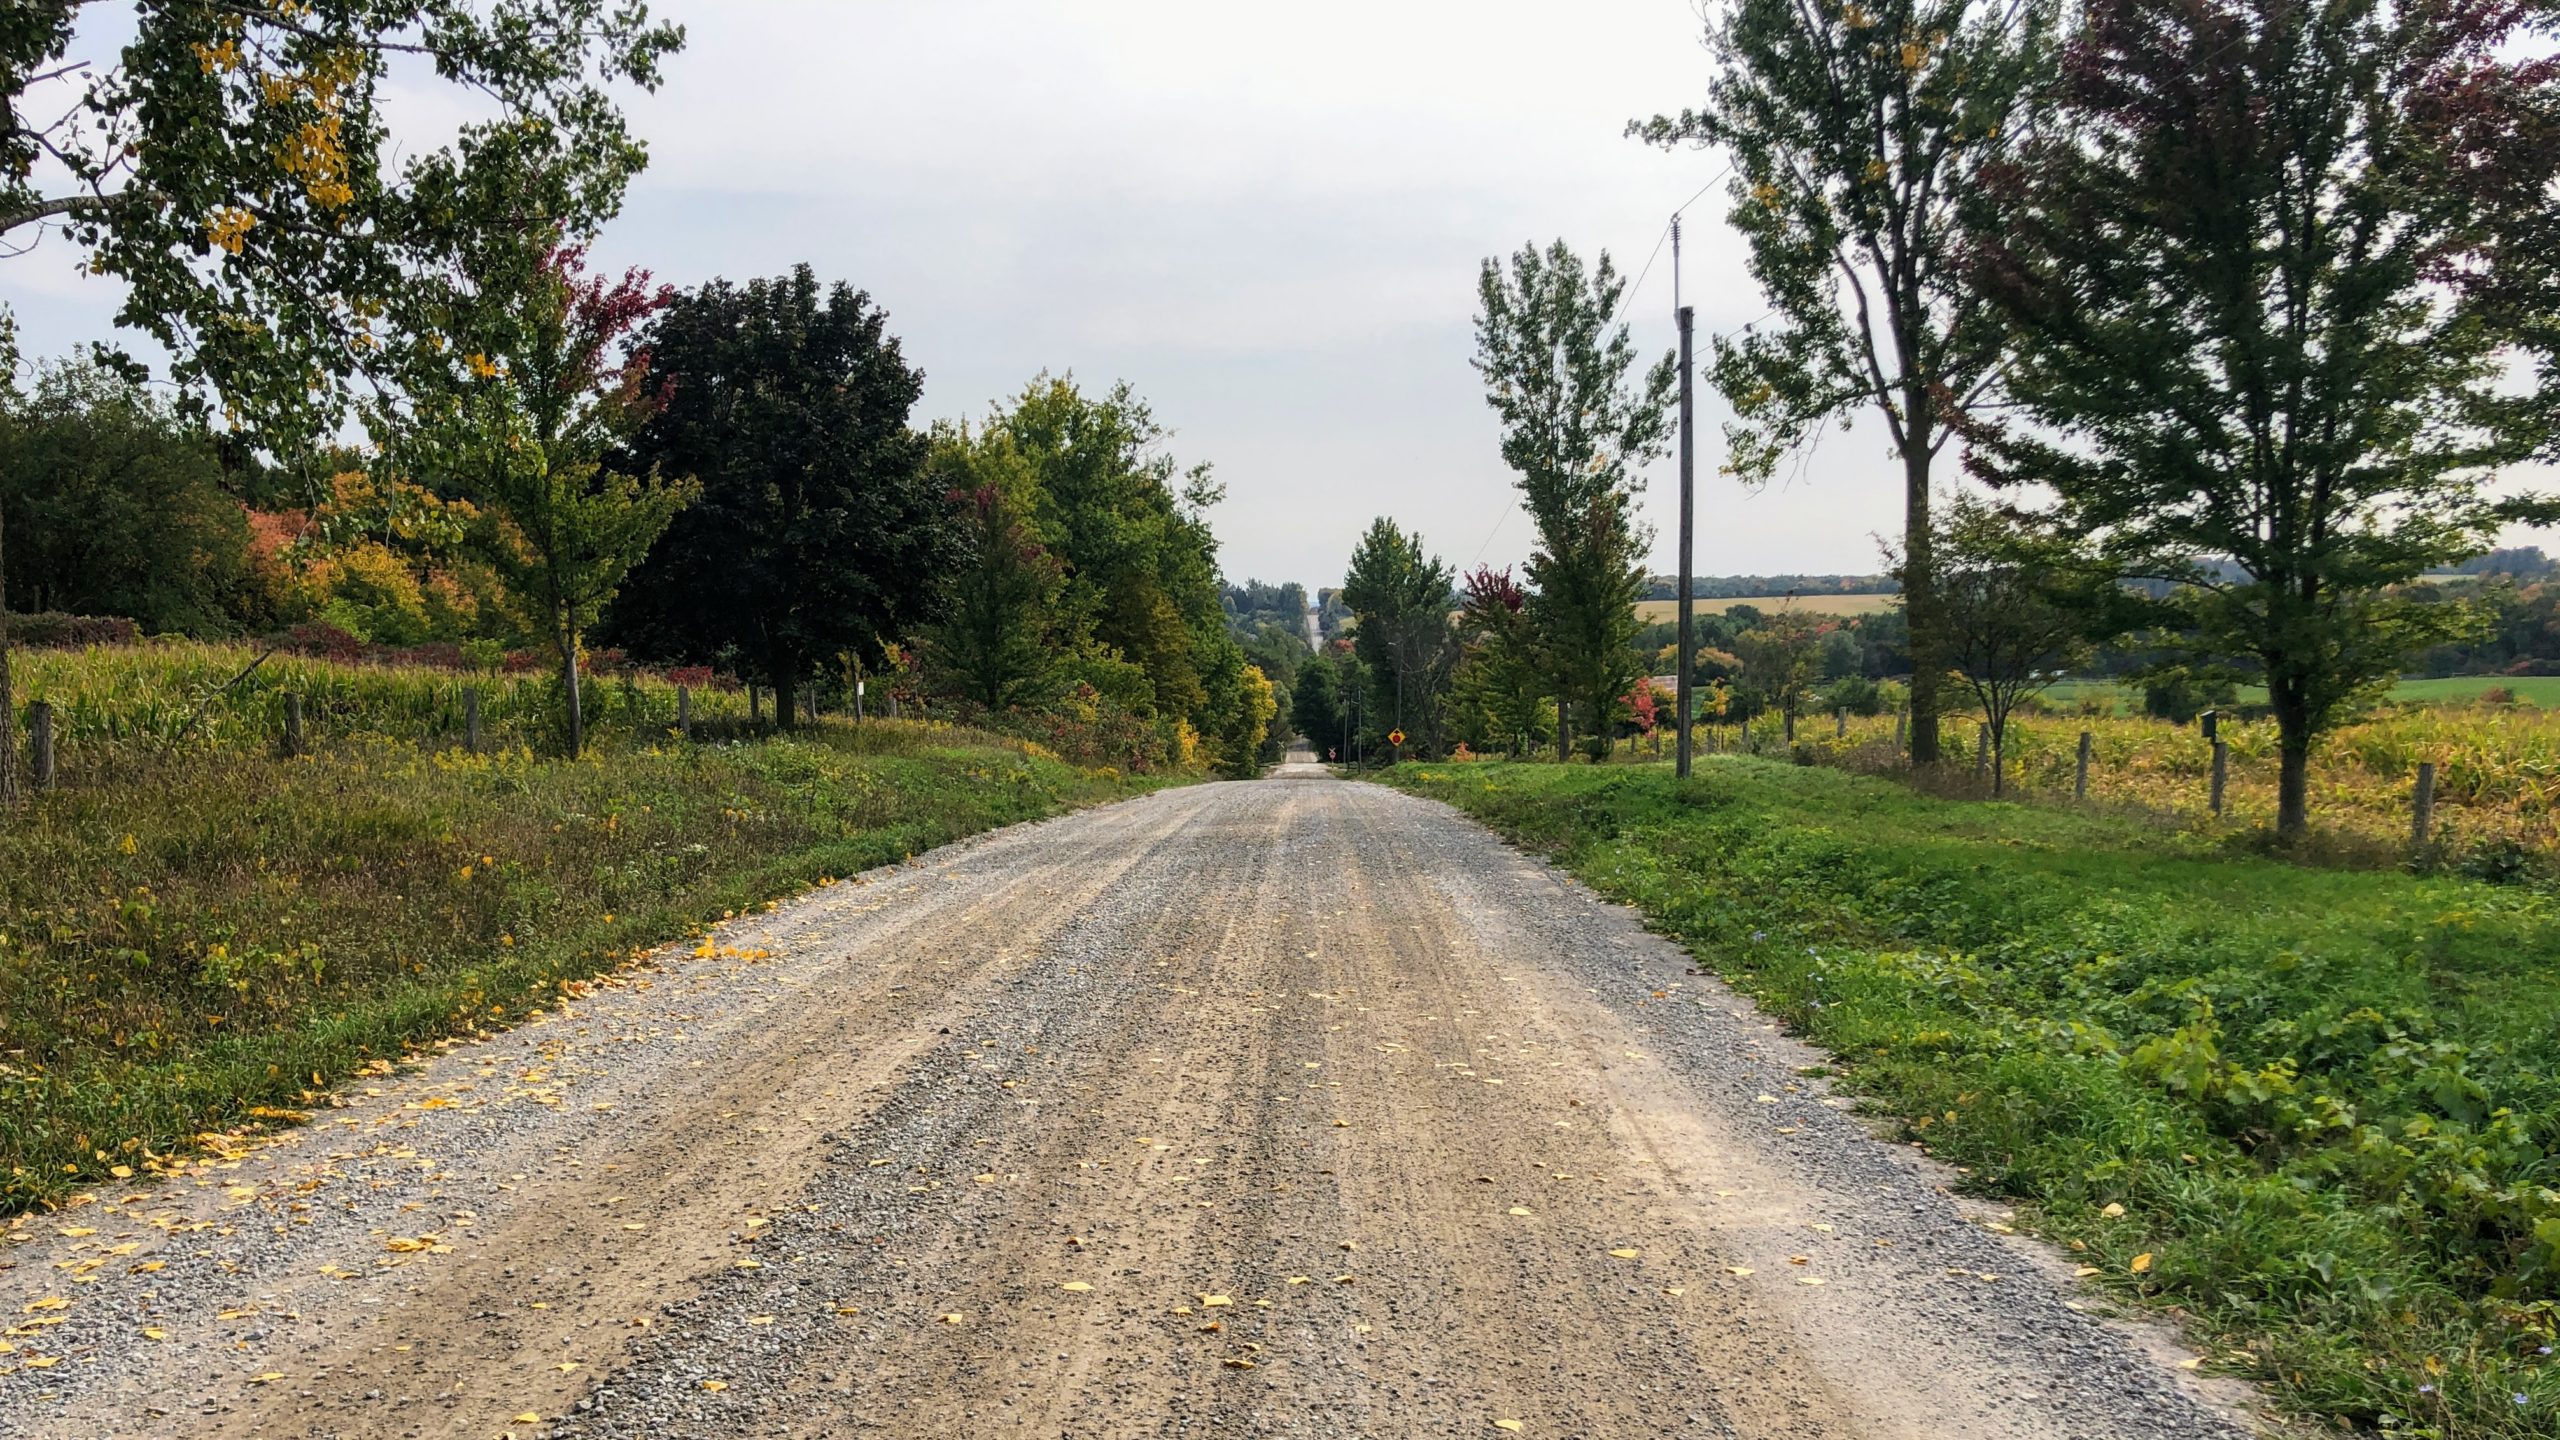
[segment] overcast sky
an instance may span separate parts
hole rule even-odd
[[[691,33],[662,90],[628,106],[654,160],[597,248],[602,261],[645,265],[677,284],[775,274],[800,261],[871,292],[927,378],[922,418],[976,416],[1045,367],[1097,387],[1126,378],[1153,404],[1184,461],[1210,461],[1228,492],[1214,516],[1229,577],[1335,585],[1355,538],[1376,514],[1394,517],[1456,565],[1518,563],[1531,543],[1470,358],[1475,277],[1482,258],[1560,237],[1647,276],[1625,306],[1641,347],[1673,344],[1671,257],[1655,251],[1668,214],[1717,176],[1720,155],[1654,150],[1622,137],[1627,120],[1697,103],[1707,69],[1693,0],[1321,0],[1253,7],[1179,0],[656,0]],[[1828,436],[1794,482],[1753,495],[1719,476],[1721,406],[1700,386],[1700,573],[1877,570],[1876,532],[1898,528],[1899,480],[1876,422]],[[116,298],[57,242],[0,270],[31,355],[61,353],[104,331]],[[1685,285],[1703,335],[1757,319],[1763,308],[1723,227],[1721,185],[1690,210]],[[1647,490],[1657,571],[1672,566],[1677,474],[1664,462]]]

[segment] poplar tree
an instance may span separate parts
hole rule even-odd
[[[1643,464],[1665,453],[1677,380],[1676,360],[1667,352],[1637,380],[1631,378],[1637,359],[1626,324],[1615,319],[1625,286],[1605,251],[1591,269],[1560,239],[1543,251],[1526,246],[1505,265],[1488,258],[1480,273],[1475,364],[1502,425],[1501,448],[1539,533],[1539,544],[1524,568],[1532,589],[1527,608],[1542,669],[1559,700],[1558,758],[1570,752],[1571,720],[1580,720],[1596,756],[1603,754],[1624,694],[1647,667],[1633,648],[1647,534],[1632,514]]]

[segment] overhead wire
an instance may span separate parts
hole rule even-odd
[[[1666,217],[1653,248],[1636,278],[1620,295],[1610,314],[1602,323],[1602,329],[1616,322],[1641,292],[1646,281],[1659,258],[1679,217],[1689,208],[1732,173],[1735,164],[1730,162]],[[1480,563],[1484,555],[1518,506],[1506,505],[1469,564],[1471,569]]]

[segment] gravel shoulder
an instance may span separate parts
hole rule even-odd
[[[1876,1138],[1801,1069],[1820,1063],[1634,920],[1442,806],[1298,764],[1261,781],[1190,787],[982,837],[734,921],[512,1031],[356,1087],[275,1143],[17,1226],[0,1252],[0,1436],[1499,1435],[1616,1437],[2189,1437],[2248,1433],[2229,1389],[2197,1381],[2155,1333],[2102,1318],[2059,1261],[1948,1194],[1944,1171]]]

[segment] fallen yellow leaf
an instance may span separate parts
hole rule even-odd
[[[2145,1273],[2152,1265],[2154,1258],[2153,1254],[2146,1252],[2136,1256],[2130,1263],[2129,1269],[2133,1273],[2138,1274]]]
[[[538,1412],[526,1411],[518,1414],[514,1419],[514,1423],[521,1424],[540,1424],[542,1419]]]
[[[1064,1282],[1060,1287],[1064,1291],[1076,1293],[1082,1293],[1090,1291],[1092,1287],[1089,1283],[1080,1281]]]
[[[724,1391],[728,1386],[726,1382],[715,1380],[708,1380],[701,1382],[701,1389],[712,1392]]]
[[[1516,1419],[1509,1419],[1497,1419],[1492,1422],[1495,1428],[1508,1432],[1520,1432],[1523,1428],[1522,1422]]]
[[[283,1373],[269,1371],[250,1377],[248,1383],[257,1384],[267,1384],[284,1378]]]
[[[1640,1254],[1639,1250],[1632,1248],[1618,1248],[1607,1252],[1612,1256],[1617,1258],[1628,1259],[1638,1258]]]

